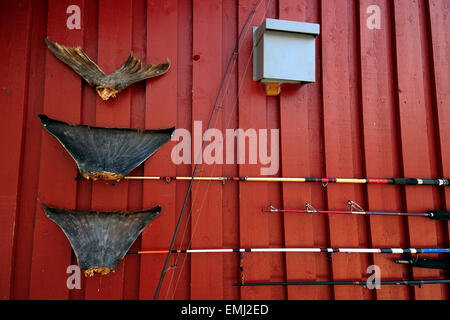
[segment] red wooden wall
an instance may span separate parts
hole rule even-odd
[[[57,225],[47,219],[40,205],[41,201],[63,208],[83,210],[134,210],[162,205],[162,215],[146,228],[131,249],[168,249],[189,183],[129,180],[114,184],[74,179],[78,172],[73,161],[54,138],[43,130],[37,116],[40,112],[66,122],[110,127],[159,128],[174,126],[193,132],[194,121],[201,121],[204,131],[239,32],[257,0],[129,0],[64,0],[30,1],[2,1],[0,5],[0,61],[0,103],[3,119],[1,129],[2,151],[0,177],[0,295],[2,299],[153,299],[166,255],[126,256],[115,273],[83,279],[81,289],[68,290],[66,267],[77,262],[69,243]],[[265,17],[319,23],[322,31],[316,42],[316,83],[305,85],[284,85],[279,97],[266,97],[263,85],[252,81],[251,31],[244,32],[237,56],[233,61],[211,126],[225,133],[225,129],[280,129],[280,168],[275,176],[382,178],[401,176],[429,178],[450,177],[450,39],[449,0],[262,0],[250,24],[257,27]],[[431,209],[450,209],[450,190],[430,186],[332,185],[285,183],[237,183],[195,182],[174,248],[299,247],[449,247],[449,224],[416,217],[289,215],[261,214],[261,208],[270,205],[300,209],[307,201],[318,209],[344,209],[349,198],[369,210],[419,212]],[[231,287],[240,280],[239,254],[173,255],[160,294],[162,299],[448,299],[448,285],[427,285],[423,287],[384,286],[379,291],[347,286]],[[334,254],[330,262],[325,254],[244,253],[243,262],[245,281],[346,280],[367,278],[366,268],[373,263],[381,267],[382,279],[446,277],[445,271],[409,268],[391,262],[399,255]],[[123,64],[130,51],[149,64],[171,59],[171,69],[165,76],[133,85],[105,103],[83,80],[46,50],[45,36],[64,45],[79,46],[108,73]],[[170,158],[175,141],[167,144],[131,174],[135,175],[190,176],[194,166],[190,164],[175,165]],[[258,176],[263,163],[251,164],[200,164],[198,176]],[[66,27],[68,5],[81,7],[81,28],[71,30]],[[368,29],[369,5],[380,7],[381,29]],[[192,145],[192,158],[198,156]]]

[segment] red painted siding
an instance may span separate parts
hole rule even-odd
[[[65,235],[41,210],[41,201],[57,207],[82,210],[135,210],[161,205],[162,213],[135,242],[132,249],[168,249],[188,187],[188,181],[171,182],[130,180],[114,184],[74,179],[77,174],[75,163],[54,138],[42,130],[37,114],[44,113],[59,120],[90,125],[147,129],[176,126],[192,132],[192,161],[199,155],[194,142],[204,133],[226,68],[240,31],[257,0],[204,1],[172,0],[95,1],[85,0],[50,0],[46,1],[3,1],[0,5],[0,39],[4,46],[0,53],[0,103],[3,108],[1,177],[0,192],[0,295],[1,299],[153,299],[166,255],[127,255],[113,274],[82,279],[81,290],[68,290],[66,267],[77,262]],[[252,28],[242,34],[237,57],[232,60],[211,126],[224,134],[226,129],[280,129],[280,166],[275,176],[382,178],[405,176],[428,178],[450,177],[449,15],[448,0],[391,1],[387,0],[262,0],[249,26],[258,26],[265,17],[319,23],[322,31],[316,42],[316,82],[308,85],[283,85],[280,96],[266,97],[264,87],[252,80]],[[275,183],[195,182],[174,248],[299,247],[449,247],[449,224],[417,217],[294,215],[263,214],[260,209],[271,204],[278,207],[301,208],[306,201],[318,209],[344,209],[348,200],[353,200],[369,210],[418,212],[431,209],[450,209],[450,191],[430,186],[338,185]],[[246,281],[338,280],[365,279],[368,265],[380,265],[383,279],[446,277],[444,270],[412,269],[392,262],[400,255],[336,254],[329,261],[325,254],[244,253],[241,260],[238,254],[173,255],[158,298],[171,299],[448,299],[448,285],[427,285],[422,287],[386,286],[380,291],[348,286],[234,287],[230,284],[240,281],[240,263]],[[165,76],[132,85],[110,101],[103,102],[89,85],[48,51],[44,42],[45,36],[64,45],[79,46],[108,73],[124,63],[130,51],[147,64],[171,60],[171,68]],[[131,175],[191,176],[194,165],[172,163],[170,153],[177,142],[168,142]],[[248,153],[246,164],[199,164],[197,176],[259,176],[264,163],[250,164]],[[81,10],[81,29],[67,29],[67,6],[78,5]],[[368,29],[369,5],[380,7],[381,29]],[[194,135],[194,125],[200,121],[204,132]]]

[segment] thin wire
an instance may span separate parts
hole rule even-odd
[[[227,122],[226,127],[228,127],[231,121],[231,118],[236,108],[242,87],[244,83],[243,79],[244,80],[247,74],[248,68],[253,55],[253,46],[247,61],[238,91],[234,102],[233,107]],[[187,248],[190,248],[198,223],[203,207],[206,197],[208,191],[211,183],[211,181],[208,181],[207,189],[204,195],[200,209],[193,230],[191,230],[191,235],[189,243]],[[183,269],[188,256],[185,256],[182,262],[182,264],[179,270],[177,279],[175,285],[172,298],[173,299],[179,282],[180,280]],[[270,5],[271,0],[269,0],[265,13],[262,19],[263,21],[266,16]],[[252,11],[254,13],[258,9],[262,2],[261,0],[254,8]],[[246,38],[248,31],[252,28],[247,28],[243,37]],[[244,29],[243,29],[239,37],[236,45],[238,45],[240,41],[241,36]],[[255,16],[253,15],[248,25],[251,25]],[[238,56],[234,54],[238,51],[237,50],[236,46],[232,56]],[[213,173],[217,164],[215,163],[212,169]],[[234,59],[234,62],[232,71],[237,59]],[[222,98],[222,102],[224,101],[225,93]],[[216,117],[215,124],[219,120]],[[180,253],[177,253],[177,260]],[[246,25],[248,21],[248,17],[246,23]],[[230,81],[231,77],[230,75],[229,79]],[[227,87],[228,89],[229,81]],[[186,228],[187,230],[187,223]]]
[[[167,267],[170,259],[170,257],[178,232],[185,210],[189,196],[191,192],[194,179],[192,179],[190,182],[183,204],[181,212],[171,241],[170,248],[165,261],[158,284],[155,292],[154,299],[155,300],[158,298],[159,292],[161,288],[163,280],[167,271]],[[250,18],[254,16],[256,9],[263,0],[258,0],[258,2],[252,10],[248,17],[245,23],[244,27],[239,36],[233,53],[228,62],[225,74],[222,80],[220,85],[218,94],[210,117],[208,123],[204,137],[206,135],[211,125],[218,104],[217,103],[219,99],[228,71],[229,67],[234,56],[240,40],[242,33],[246,27]],[[192,176],[194,178],[197,172],[198,168],[199,160],[203,152],[205,141],[202,137],[202,142],[200,151],[197,162],[195,164]]]

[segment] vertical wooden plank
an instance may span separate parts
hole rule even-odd
[[[192,16],[192,2],[188,1],[179,0],[177,5],[176,34],[172,37],[176,37],[176,53],[173,53],[173,62],[176,67],[172,67],[172,72],[177,74],[165,75],[171,77],[176,77],[175,84],[169,79],[169,87],[177,87],[176,94],[176,115],[173,116],[176,122],[177,129],[185,129],[190,131],[192,124]],[[189,299],[190,295],[190,255],[184,254],[180,255],[172,255],[169,265],[170,270],[167,274],[160,292],[158,299]],[[174,196],[174,212],[171,216],[171,220],[166,222],[167,228],[166,238],[161,238],[160,244],[160,248],[168,249],[174,229],[179,217],[189,184],[189,181],[177,181],[175,185]],[[175,242],[174,248],[186,248],[190,232],[190,227],[188,211],[187,210],[181,222],[180,232]],[[176,164],[176,166],[167,168],[167,162],[164,168],[158,171],[158,175],[163,171],[171,174],[175,172],[177,176],[188,176],[192,173],[190,161],[187,163]],[[161,272],[165,257],[157,259],[159,266],[156,268],[157,274],[151,284],[151,289],[147,290],[149,296],[153,297]],[[190,208],[190,198],[189,196],[186,208]],[[168,19],[171,24],[174,23],[172,19]],[[173,192],[170,186],[167,190]],[[155,246],[154,240],[151,247]],[[184,233],[188,236],[183,237]]]
[[[450,57],[448,53],[450,46],[450,40],[446,32],[450,27],[450,21],[448,13],[450,10],[450,3],[443,1],[438,1],[432,0],[428,2],[429,25],[431,44],[432,64],[431,68],[432,72],[433,96],[433,111],[438,120],[435,120],[437,133],[436,137],[441,141],[438,148],[440,155],[438,159],[440,170],[440,175],[446,177],[450,177],[450,148],[447,147],[450,136],[450,114],[447,112],[450,104],[450,93],[448,89],[450,85],[450,80],[449,73],[444,70],[449,70],[450,62]],[[440,192],[444,197],[442,205],[442,209],[450,209],[450,189],[446,188]],[[450,223],[446,222],[444,230],[444,243],[448,246],[450,242]],[[446,292],[443,292],[442,299],[448,299],[448,286]]]
[[[32,6],[30,2],[24,1],[19,2],[3,3],[0,9],[0,18],[4,25],[0,31],[0,38],[5,45],[0,54],[3,66],[0,70],[1,81],[0,103],[3,107],[4,113],[3,117],[5,121],[0,130],[1,137],[9,137],[3,140],[3,149],[8,151],[8,156],[1,159],[0,177],[2,182],[0,186],[0,253],[2,257],[0,264],[0,299],[11,299],[13,272],[13,257],[16,217],[20,199],[19,193],[22,157],[24,119],[26,110],[28,82],[30,33],[31,13]]]
[[[132,3],[127,1],[108,1],[100,0],[99,5],[98,28],[98,64],[107,75],[119,68],[126,60],[131,50],[132,38]],[[130,109],[131,104],[130,87],[119,93],[116,98],[104,101],[97,97],[96,110],[96,126],[107,127],[125,128],[130,127]],[[91,210],[102,211],[126,210],[128,199],[128,180],[117,183],[98,181],[93,184]],[[86,299],[119,299],[123,297],[124,262],[121,261],[116,271],[104,276],[98,274],[86,281]]]
[[[266,98],[266,120],[267,146],[263,143],[259,142],[259,161],[262,163],[261,152],[265,152],[272,157],[271,163],[263,166],[267,168],[271,167],[271,177],[280,177],[282,173],[279,147],[280,149],[280,96],[270,96]],[[269,247],[284,247],[284,236],[283,215],[269,215],[268,220]],[[274,282],[283,281],[286,279],[285,273],[286,265],[286,257],[285,253],[273,253],[268,256],[271,266],[270,275],[270,280]],[[266,203],[270,203],[277,207],[281,207],[282,197],[282,184],[276,183],[268,183],[267,188],[268,197]],[[279,4],[275,1],[267,1],[266,4],[265,18],[278,19],[278,14]],[[287,287],[281,286],[271,286],[271,299],[278,300],[284,300],[287,296]],[[260,131],[258,139],[261,141],[264,131]],[[278,149],[278,151],[271,152]]]
[[[349,27],[349,21],[351,21],[350,2],[346,1],[322,1],[322,23],[323,83],[324,151],[327,177],[355,177],[357,167],[355,163],[354,150],[360,146],[355,146],[352,133],[353,119],[351,103],[350,72],[350,63],[355,63],[349,59],[351,38],[349,32],[349,28],[355,28],[354,24]],[[333,216],[328,216],[329,226],[330,246],[335,247],[359,247],[361,234],[365,231],[359,227],[361,217],[351,216]],[[364,256],[355,254],[349,255],[336,255],[332,256],[332,272],[334,280],[342,280],[351,278],[359,279],[363,276],[362,269]],[[356,201],[358,187],[353,185],[328,185],[327,190],[328,210],[342,209],[350,199]],[[364,299],[364,293],[360,287],[336,286],[334,292],[334,299]]]
[[[320,73],[319,64],[316,63],[316,82],[308,85],[284,85],[280,95],[281,139],[281,159],[282,177],[311,177],[311,163],[310,155],[313,149],[312,144],[321,142],[311,140],[310,131],[320,131],[319,127],[314,127],[310,121],[311,113],[320,108],[320,97],[316,94],[320,87]],[[323,217],[312,215],[298,215],[284,214],[284,234],[286,247],[314,247],[319,236],[314,228],[314,220],[324,220]],[[299,259],[298,254],[286,254],[286,281],[304,280],[313,281],[317,279],[316,253],[306,253]],[[319,9],[318,2],[302,1],[279,0],[279,19],[313,23],[318,23],[314,16]],[[312,193],[314,188],[313,184],[301,184],[283,183],[283,208],[302,208],[307,201],[318,209],[322,203],[313,202]],[[301,286],[288,286],[288,299],[319,299],[327,296],[326,290],[318,286],[305,287]],[[320,194],[324,190],[314,190]],[[320,52],[316,52],[316,57],[319,57]]]
[[[194,60],[192,55],[193,35],[192,29],[193,25],[193,16],[192,7],[193,5],[191,1],[178,0],[178,25],[177,90],[177,128],[183,128],[192,133],[192,69]],[[169,299],[190,299],[190,255],[182,255],[172,261],[177,263],[177,269],[171,269],[175,272],[170,275],[172,283],[170,289]],[[176,207],[174,219],[174,226],[177,221],[188,189],[189,181],[177,181],[176,186]],[[183,163],[176,165],[176,172],[177,176],[190,176],[192,173],[192,164],[189,162],[185,164]],[[184,233],[190,236],[190,223],[187,215],[185,215],[181,224]],[[177,239],[175,243],[176,248],[186,248],[186,243],[181,235]],[[190,196],[187,203],[187,208],[191,207]]]
[[[36,207],[32,263],[30,285],[30,299],[68,299],[69,291],[66,285],[67,276],[66,269],[71,263],[71,249],[69,241],[59,227],[45,216],[41,206],[41,201],[51,206],[69,209],[73,209],[76,204],[76,183],[77,169],[73,160],[56,139],[42,129],[42,142],[39,174],[38,197]],[[46,57],[44,99],[44,113],[50,117],[71,123],[79,123],[81,106],[81,78],[47,50]],[[51,40],[69,46],[83,46],[83,28],[70,30],[66,26],[67,15],[66,10],[69,5],[78,5],[83,13],[84,1],[56,1],[50,0],[48,4],[47,37]],[[45,45],[43,38],[41,45]]]
[[[428,142],[425,102],[419,18],[419,9],[417,0],[406,2],[393,2],[395,23],[398,102],[398,113],[401,139],[402,161],[402,169],[404,176],[431,178],[431,161]],[[437,222],[427,219],[420,219],[420,217],[408,217],[409,244],[414,247],[436,247],[438,243],[436,231]],[[432,186],[424,186],[420,188],[408,186],[405,189],[405,201],[406,209],[411,212],[428,210],[434,206]],[[416,299],[441,299],[441,292],[440,285],[432,285],[419,289],[414,289]],[[412,272],[415,277],[434,277],[439,276],[439,270],[414,268]]]
[[[433,66],[431,35],[431,30],[429,12],[428,8],[429,4],[429,0],[419,0],[418,4],[419,12],[420,37],[423,78],[426,116],[428,151],[430,159],[430,175],[433,177],[442,177],[442,166],[440,162],[440,145],[435,141],[439,141],[439,135],[436,108],[435,92],[433,84],[434,84]],[[437,242],[437,247],[445,247],[449,243],[448,239],[449,232],[447,223],[438,222],[435,229]],[[432,188],[433,205],[432,209],[438,209],[445,205],[445,188]],[[439,285],[441,295],[439,299],[443,300],[447,299],[449,291],[447,285]],[[441,260],[446,258],[446,254],[438,254],[434,257]],[[441,277],[447,276],[446,270],[438,270]]]
[[[267,128],[265,87],[259,83],[252,80],[252,48],[253,44],[252,27],[257,26],[262,22],[265,13],[266,5],[263,0],[243,35],[240,43],[238,61],[238,93],[238,110],[239,128],[245,131],[263,129]],[[268,247],[270,242],[269,233],[268,216],[260,214],[261,208],[267,205],[268,193],[268,186],[264,183],[251,184],[241,183],[239,187],[239,223],[240,247]],[[271,269],[269,255],[262,253],[244,254],[244,272],[246,281],[270,281]],[[271,299],[271,289],[268,287],[241,287],[241,299]],[[261,176],[260,165],[249,163],[249,141],[246,137],[246,157],[245,164],[239,164],[239,176]],[[246,20],[257,1],[240,0],[238,6],[238,30],[241,30]]]
[[[198,155],[200,151],[200,140],[195,138],[204,135],[219,88],[222,77],[222,1],[195,1],[193,3],[193,56],[199,57],[193,64],[193,75],[192,118],[194,127],[192,156],[194,163],[198,160]],[[208,182],[204,183],[200,182],[193,185],[192,202],[191,230],[192,248],[222,247],[222,187],[221,183]],[[216,255],[200,254],[191,257],[191,299],[223,299],[223,255]],[[207,138],[212,142],[206,142],[202,158],[198,168],[197,176],[213,176],[222,174],[221,159],[217,149],[211,154],[219,157],[213,163],[209,163],[205,155],[210,155],[207,151],[210,144],[215,143],[219,149],[225,147],[223,142],[214,141],[218,136],[211,137],[211,133],[218,129],[221,134],[222,114],[219,110],[215,112]],[[199,124],[201,124],[202,132],[199,132]]]
[[[393,87],[393,68],[391,40],[393,30],[391,28],[389,3],[384,0],[375,1],[362,0],[359,5],[361,54],[360,55],[361,70],[363,135],[364,135],[365,176],[384,178],[399,176],[397,131]],[[402,247],[406,246],[403,217],[377,216],[369,216],[372,247]],[[367,210],[376,211],[402,211],[400,187],[385,185],[367,185]],[[390,255],[373,255],[373,263],[381,268],[381,277],[387,279],[398,279],[407,278],[407,267],[393,264],[393,259],[400,258]],[[375,291],[378,299],[408,299],[409,291],[407,287],[387,286]],[[370,5],[379,6],[381,23],[380,29],[368,29],[367,22],[373,12],[368,14],[367,10]]]
[[[324,139],[324,129],[322,101],[323,72],[322,37],[324,37],[321,19],[321,4],[318,0],[313,8],[308,2],[307,11],[307,18],[312,22],[321,24],[321,33],[316,39],[316,83],[309,86],[308,93],[306,99],[308,108],[309,144],[309,154],[303,156],[309,156],[310,176],[315,177],[326,176],[325,163],[325,158],[323,153]],[[327,215],[319,215],[312,220],[314,231],[314,243],[315,247],[327,247],[329,244],[329,232]],[[326,281],[330,279],[329,273],[330,263],[326,255],[315,255],[316,281]],[[321,184],[311,184],[311,204],[317,208],[326,208],[326,192]],[[323,286],[316,293],[316,299],[330,299],[331,295],[331,286]]]
[[[84,42],[83,51],[94,61],[98,61],[97,50],[98,26],[98,3],[94,1],[89,1],[85,3],[84,10],[84,19],[81,21],[84,26]],[[97,93],[86,81],[82,81],[82,106],[80,124],[88,125],[92,126],[95,125],[95,118]],[[77,200],[76,209],[82,211],[91,209],[92,188],[93,180],[77,179]],[[85,297],[86,282],[87,278],[83,276],[81,279],[81,287],[82,288],[70,291],[70,300],[83,300]],[[77,259],[75,253],[72,251],[72,264],[77,264]]]
[[[266,101],[267,119],[267,146],[261,144],[262,148],[267,150],[267,153],[272,156],[272,165],[273,175],[270,177],[281,177],[280,162],[280,153],[272,153],[272,147],[276,142],[279,148],[280,109],[279,97],[267,97]],[[268,223],[269,247],[273,247],[280,248],[285,246],[283,215],[273,214],[268,216]],[[270,264],[270,281],[277,282],[286,280],[286,253],[275,252],[267,256]],[[267,192],[268,196],[265,200],[266,205],[271,204],[277,207],[281,207],[282,203],[282,185],[279,183],[267,183]],[[283,286],[272,286],[270,298],[273,300],[285,300],[287,297],[287,287]],[[273,8],[268,8],[272,13],[268,12],[267,17],[275,19],[273,12]],[[275,172],[275,162],[278,161],[278,170]],[[270,6],[277,4],[271,1]],[[276,137],[279,141],[271,140]],[[267,215],[267,213],[260,212],[260,214]],[[261,133],[257,139],[261,139]],[[269,164],[264,166],[268,168]],[[279,130],[277,134],[275,130]],[[275,157],[279,158],[276,161]]]
[[[98,33],[98,3],[95,1],[88,1],[85,6],[84,21],[82,21],[85,28],[84,33],[84,42],[83,51],[88,55],[90,59],[96,62],[98,61],[98,39],[100,35]],[[95,126],[96,112],[96,104],[97,94],[96,90],[89,85],[86,81],[82,82],[83,87],[82,114],[81,123],[86,125]],[[84,186],[89,185],[88,189],[92,189],[92,180],[78,179],[78,182]],[[91,190],[89,190],[88,194],[85,198],[91,197]],[[78,199],[82,201],[87,199],[79,199],[83,197],[78,194]],[[90,210],[90,201],[88,206],[83,209]]]
[[[143,0],[133,0],[132,39],[132,52],[144,63],[146,63],[147,39],[147,1]],[[125,261],[124,278],[124,291],[123,300],[135,300],[139,298],[140,276],[141,259],[140,255],[128,255]],[[145,129],[146,82],[144,81],[135,84],[131,88],[131,128]],[[128,210],[132,211],[143,209],[143,181],[139,180],[129,180],[128,197]],[[141,246],[141,235],[130,248],[130,251],[140,250]],[[129,174],[143,176],[145,171],[142,165]]]
[[[25,122],[23,146],[23,160],[21,164],[20,198],[18,216],[16,220],[15,239],[14,274],[14,292],[12,296],[13,299],[27,299],[29,294],[29,288],[33,242],[34,215],[36,211],[36,203],[40,154],[41,146],[41,131],[42,127],[40,123],[37,119],[38,114],[42,113],[43,107],[45,68],[45,57],[47,48],[42,41],[45,37],[46,32],[47,6],[46,2],[33,2],[32,15],[31,23],[33,26],[30,42],[31,51],[30,56],[30,62],[28,77],[29,81],[28,88],[27,104]]]
[[[238,184],[233,183],[226,183],[223,189],[222,200],[223,247],[230,248],[235,248],[239,247],[239,235],[237,227],[239,223],[238,196]],[[224,96],[220,104],[224,107],[219,111],[223,113],[222,120],[222,133],[229,129],[235,130],[238,126],[237,111],[237,78],[238,74],[237,57],[234,57],[232,62],[230,68],[224,91]],[[230,56],[235,48],[237,36],[237,1],[223,1],[222,29],[223,52],[222,57],[222,75],[225,72]],[[239,272],[239,259],[238,255],[223,255],[223,261],[224,265],[223,270],[224,283],[223,288],[224,292],[223,297],[224,300],[235,300],[239,299],[239,287],[232,286],[231,283],[238,281]],[[238,176],[238,167],[236,163],[228,164],[225,162],[222,166],[222,174],[225,176]],[[226,160],[227,150],[224,150],[224,157]],[[236,153],[236,147],[232,152]]]
[[[448,54],[450,49],[450,39],[446,30],[450,30],[450,18],[448,12],[450,12],[450,3],[447,1],[430,0],[428,3],[429,23],[431,43],[432,59],[432,67],[434,86],[433,90],[434,100],[434,111],[437,118],[437,130],[438,130],[440,158],[441,175],[444,177],[450,177],[450,148],[448,148],[448,141],[450,141],[450,113],[448,112],[450,104],[450,93],[448,89],[450,86],[450,75],[447,71],[450,66],[450,55]],[[450,188],[445,188],[442,192],[444,195],[444,201],[443,208],[449,210],[450,206]],[[446,244],[450,243],[449,223],[447,222]]]
[[[170,2],[158,0],[147,1],[147,63],[160,63],[169,58],[171,62],[171,66],[168,72],[159,78],[152,79],[147,82],[146,93],[145,125],[147,129],[159,129],[176,126],[177,88],[177,44],[178,40],[177,29],[177,2]],[[143,191],[143,206],[150,208],[156,205],[162,205],[161,215],[156,219],[142,232],[142,247],[168,250],[175,225],[175,198],[176,182],[169,183],[145,181]],[[159,280],[166,256],[165,254],[144,256],[141,258],[140,299],[152,299],[154,295]],[[176,168],[171,159],[171,148],[173,143],[169,142],[160,149],[149,159],[144,163],[144,173],[148,176],[176,176]],[[165,299],[168,293],[167,286],[173,274],[167,272],[158,299]]]

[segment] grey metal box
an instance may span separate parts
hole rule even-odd
[[[272,19],[267,18],[259,27],[253,27],[253,45],[254,49],[253,66],[253,79],[256,81],[286,83],[292,83],[315,82],[315,39],[320,32],[320,25],[318,24]]]

